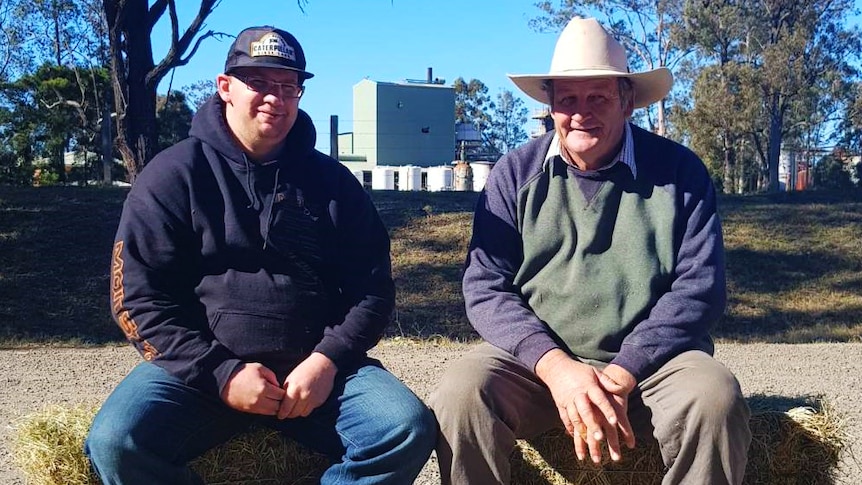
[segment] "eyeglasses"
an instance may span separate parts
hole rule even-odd
[[[262,78],[231,74],[231,76],[243,82],[250,91],[267,94],[275,94],[279,92],[286,98],[300,98],[304,92],[304,86],[288,83],[277,82]]]

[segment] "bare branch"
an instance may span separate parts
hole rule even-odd
[[[167,6],[168,0],[156,0],[150,8],[149,10],[147,22],[148,30],[151,32],[153,28],[158,21],[164,13]],[[120,6],[119,9],[124,10],[124,7]]]
[[[170,48],[164,58],[147,74],[146,79],[147,85],[155,85],[166,75],[168,71],[179,64],[181,57],[203,26],[204,21],[220,3],[220,0],[201,0],[201,4],[198,12],[196,16],[189,25],[184,34],[174,42],[173,40]]]

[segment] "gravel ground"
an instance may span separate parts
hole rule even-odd
[[[848,431],[854,438],[842,466],[845,484],[862,484],[862,405],[859,401],[862,390],[862,344],[723,344],[718,346],[716,356],[737,375],[746,394],[761,394],[791,397],[821,395],[831,402],[846,421]],[[13,469],[9,447],[10,424],[18,417],[55,403],[100,402],[138,361],[138,357],[131,348],[123,347],[58,349],[0,350],[0,484],[23,485],[24,481],[20,473]],[[444,369],[471,346],[463,344],[451,345],[420,344],[408,342],[385,341],[372,353],[423,399],[428,396]],[[430,485],[439,483],[433,456],[417,481],[416,485]]]

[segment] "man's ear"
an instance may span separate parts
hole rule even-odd
[[[216,83],[217,91],[219,95],[223,102],[228,103],[230,100],[230,96],[231,82],[230,77],[226,74],[219,74],[216,78]]]

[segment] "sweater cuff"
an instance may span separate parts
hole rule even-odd
[[[535,333],[522,340],[513,351],[513,355],[523,363],[526,367],[535,373],[535,367],[538,361],[549,351],[560,347],[548,334],[542,333]]]
[[[651,375],[654,371],[651,359],[647,353],[641,349],[637,347],[629,345],[623,345],[616,357],[611,360],[610,364],[615,364],[623,368],[633,375],[638,383]]]
[[[360,357],[365,355],[365,353],[358,355],[348,347],[339,343],[336,339],[325,338],[314,348],[314,352],[319,352],[331,360],[335,364],[339,371],[351,367]]]

